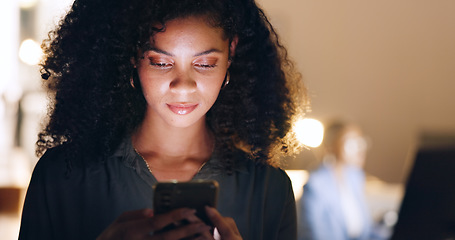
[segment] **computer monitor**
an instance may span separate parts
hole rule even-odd
[[[455,145],[449,142],[455,138],[444,136],[443,139],[433,136],[426,136],[421,146],[418,150],[406,185],[405,194],[398,215],[398,220],[394,228],[391,240],[423,239],[428,240],[455,240]]]

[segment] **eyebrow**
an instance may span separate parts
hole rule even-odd
[[[194,55],[195,57],[209,54],[214,52],[218,53],[222,52],[222,51],[218,49],[213,48],[199,53],[197,53]],[[149,48],[148,51],[152,51],[169,56],[174,57],[174,54],[168,52],[161,49],[156,48],[152,47],[153,48]]]
[[[199,53],[198,53],[193,56],[200,56],[209,54],[214,52],[219,53],[223,52],[221,50],[212,48],[213,49],[210,49],[206,51]]]

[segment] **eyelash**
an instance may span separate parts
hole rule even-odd
[[[159,62],[161,63],[156,63],[150,62],[150,66],[151,65],[155,67],[162,68],[167,68],[171,66],[172,64],[167,63],[163,63]]]
[[[213,68],[217,66],[216,64],[195,64],[195,66],[205,68]]]
[[[174,65],[172,63],[162,62],[154,62],[154,60],[152,59],[150,59],[150,65],[155,67],[165,69],[170,68]],[[207,64],[197,63],[193,65],[199,68],[209,69],[214,68],[218,65],[216,64]]]
[[[149,64],[155,67],[162,68],[167,68],[171,67],[172,64],[166,63],[154,63],[152,62]],[[214,68],[218,65],[214,64],[195,64],[196,67],[211,69],[209,68]]]

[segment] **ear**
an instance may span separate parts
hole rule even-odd
[[[229,51],[230,53],[230,57],[233,57],[235,54],[235,50],[238,43],[238,36],[234,36],[230,43],[230,47]]]
[[[136,68],[136,60],[133,56],[132,58],[131,56],[130,61],[134,68]]]

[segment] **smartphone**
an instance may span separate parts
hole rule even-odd
[[[160,182],[154,185],[154,197],[153,201],[155,214],[160,214],[165,213],[171,210],[184,207],[194,209],[196,210],[196,216],[206,223],[207,225],[214,226],[206,215],[205,206],[216,207],[218,192],[218,182],[214,180],[194,180],[187,182],[180,182],[176,181],[168,182]],[[173,227],[176,226],[169,226],[166,230]]]

